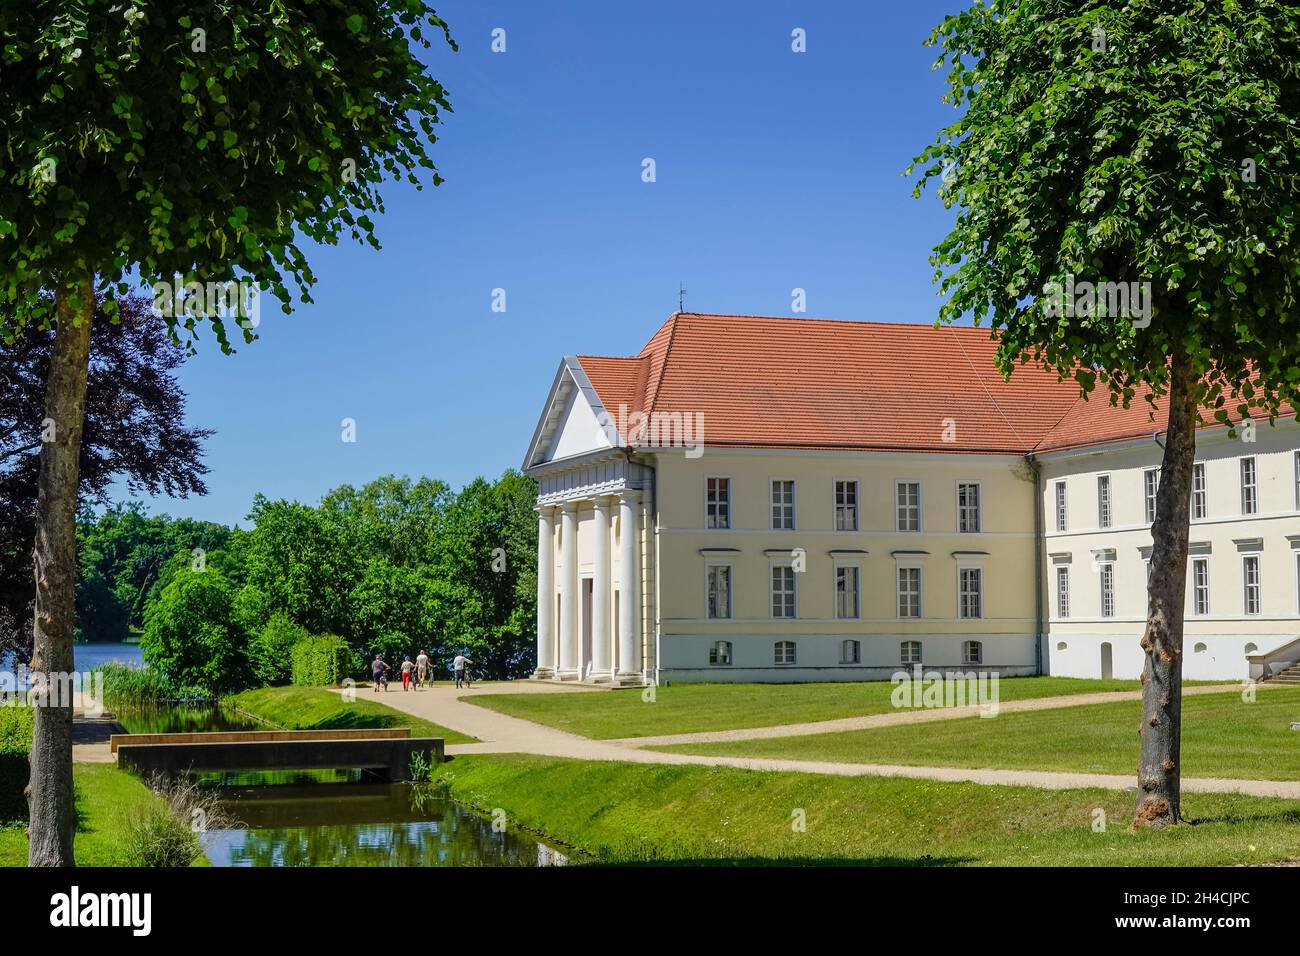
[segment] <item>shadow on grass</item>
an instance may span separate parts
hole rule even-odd
[[[1183,824],[1193,827],[1213,825],[1237,825],[1253,823],[1273,823],[1300,824],[1300,810],[1281,810],[1274,813],[1238,813],[1230,811],[1211,816],[1184,816]]]
[[[350,710],[339,712],[312,724],[307,729],[384,729],[405,726],[400,719],[400,714],[365,713]]]
[[[644,867],[664,868],[683,867],[770,868],[779,867],[901,867],[914,868],[947,867],[981,862],[976,857],[908,857],[880,856],[855,858],[811,857],[753,857],[698,858],[692,857],[667,860],[585,861],[583,865],[610,868]]]

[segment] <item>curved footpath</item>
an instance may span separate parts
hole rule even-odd
[[[415,692],[390,691],[375,697],[385,705],[480,739],[478,743],[446,746],[447,755],[520,753],[581,760],[608,760],[641,763],[722,766],[763,771],[780,771],[852,776],[892,776],[943,781],[1063,789],[1091,787],[1120,790],[1134,788],[1134,776],[1067,772],[847,763],[667,753],[642,749],[647,746],[794,736],[968,717],[978,714],[978,707],[898,712],[809,723],[716,732],[604,740],[594,740],[473,705],[466,700],[486,694],[608,692],[603,690],[522,682],[505,690],[500,683],[458,690],[451,685],[438,685]],[[1186,777],[1181,781],[1184,792],[1225,792],[1300,799],[1300,782]],[[1003,703],[1000,712],[1039,710],[1140,699],[1140,691],[1063,696]],[[1185,687],[1185,695],[1220,693],[1240,689],[1235,685]]]

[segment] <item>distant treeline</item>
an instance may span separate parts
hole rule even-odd
[[[383,477],[358,488],[344,485],[328,493],[318,506],[257,496],[249,514],[250,530],[188,519],[146,515],[138,504],[116,506],[100,513],[83,512],[78,528],[81,542],[77,633],[83,641],[127,640],[132,630],[143,630],[142,646],[147,664],[161,671],[177,695],[214,694],[289,680],[293,645],[307,635],[337,635],[349,643],[359,678],[364,659],[380,651],[390,658],[426,649],[443,673],[458,650],[467,650],[482,678],[526,676],[535,665],[536,484],[511,470],[494,483],[480,478],[456,493],[440,480]]]

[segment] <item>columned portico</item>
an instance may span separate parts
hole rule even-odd
[[[621,683],[640,678],[642,668],[640,651],[639,616],[640,553],[638,521],[639,505],[637,492],[625,489],[620,496],[619,540],[620,548],[619,577],[620,581],[618,677]]]
[[[562,504],[561,547],[559,597],[560,604],[559,663],[558,677],[562,680],[575,680],[581,677],[580,664],[578,659],[579,643],[578,623],[579,583],[577,556],[577,544],[578,530],[576,503],[570,501]]]
[[[596,497],[594,505],[592,630],[592,657],[590,678],[595,681],[608,681],[612,676],[612,647],[610,630],[611,604],[610,519],[611,503],[607,496]]]
[[[554,508],[543,506],[538,508],[537,613],[537,666],[533,676],[538,679],[554,678],[556,661],[555,629],[554,532]]]

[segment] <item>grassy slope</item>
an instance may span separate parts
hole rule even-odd
[[[483,808],[505,808],[510,822],[541,831],[552,839],[587,851],[602,862],[771,863],[958,865],[1218,865],[1300,858],[1300,812],[1292,801],[1225,795],[1185,795],[1183,812],[1195,823],[1161,834],[1127,832],[1133,806],[1132,794],[1097,790],[1052,791],[884,778],[848,778],[788,773],[762,773],[726,768],[652,766],[503,755],[460,757],[440,768],[456,799]],[[1093,833],[1094,808],[1104,808],[1110,825],[1105,833]],[[793,832],[791,815],[797,807],[806,813],[806,832]]]
[[[698,744],[659,748],[678,752],[827,760],[844,762],[1085,771],[1113,773],[1135,773],[1141,708],[1139,702],[1126,702],[929,723],[800,737],[715,744]],[[1288,730],[1291,721],[1300,719],[1300,688],[1261,689],[1254,703],[1243,702],[1239,693],[1187,697],[1183,703],[1182,769],[1186,775],[1288,780],[1300,778],[1300,732]]]
[[[654,702],[645,702],[640,692],[629,690],[605,693],[492,695],[468,697],[467,702],[585,736],[602,739],[737,729],[826,720],[893,711],[890,696],[895,687],[887,681],[848,683],[760,684],[685,684],[656,688]],[[1064,695],[1141,689],[1138,680],[1088,680],[1053,677],[1008,678],[999,682],[999,698],[1004,701]]]
[[[288,686],[260,688],[243,692],[226,699],[229,705],[286,729],[348,729],[398,727],[410,727],[412,735],[418,737],[442,737],[448,744],[471,742],[476,739],[430,722],[387,707],[365,696],[368,692],[359,692],[355,702],[349,702],[339,694],[325,688]]]
[[[135,808],[157,799],[141,781],[133,775],[108,764],[74,764],[74,771],[79,821],[74,846],[76,861],[79,866],[120,866],[117,842]],[[25,825],[15,824],[0,829],[0,866],[26,866],[28,849]],[[209,865],[205,857],[195,865]]]

